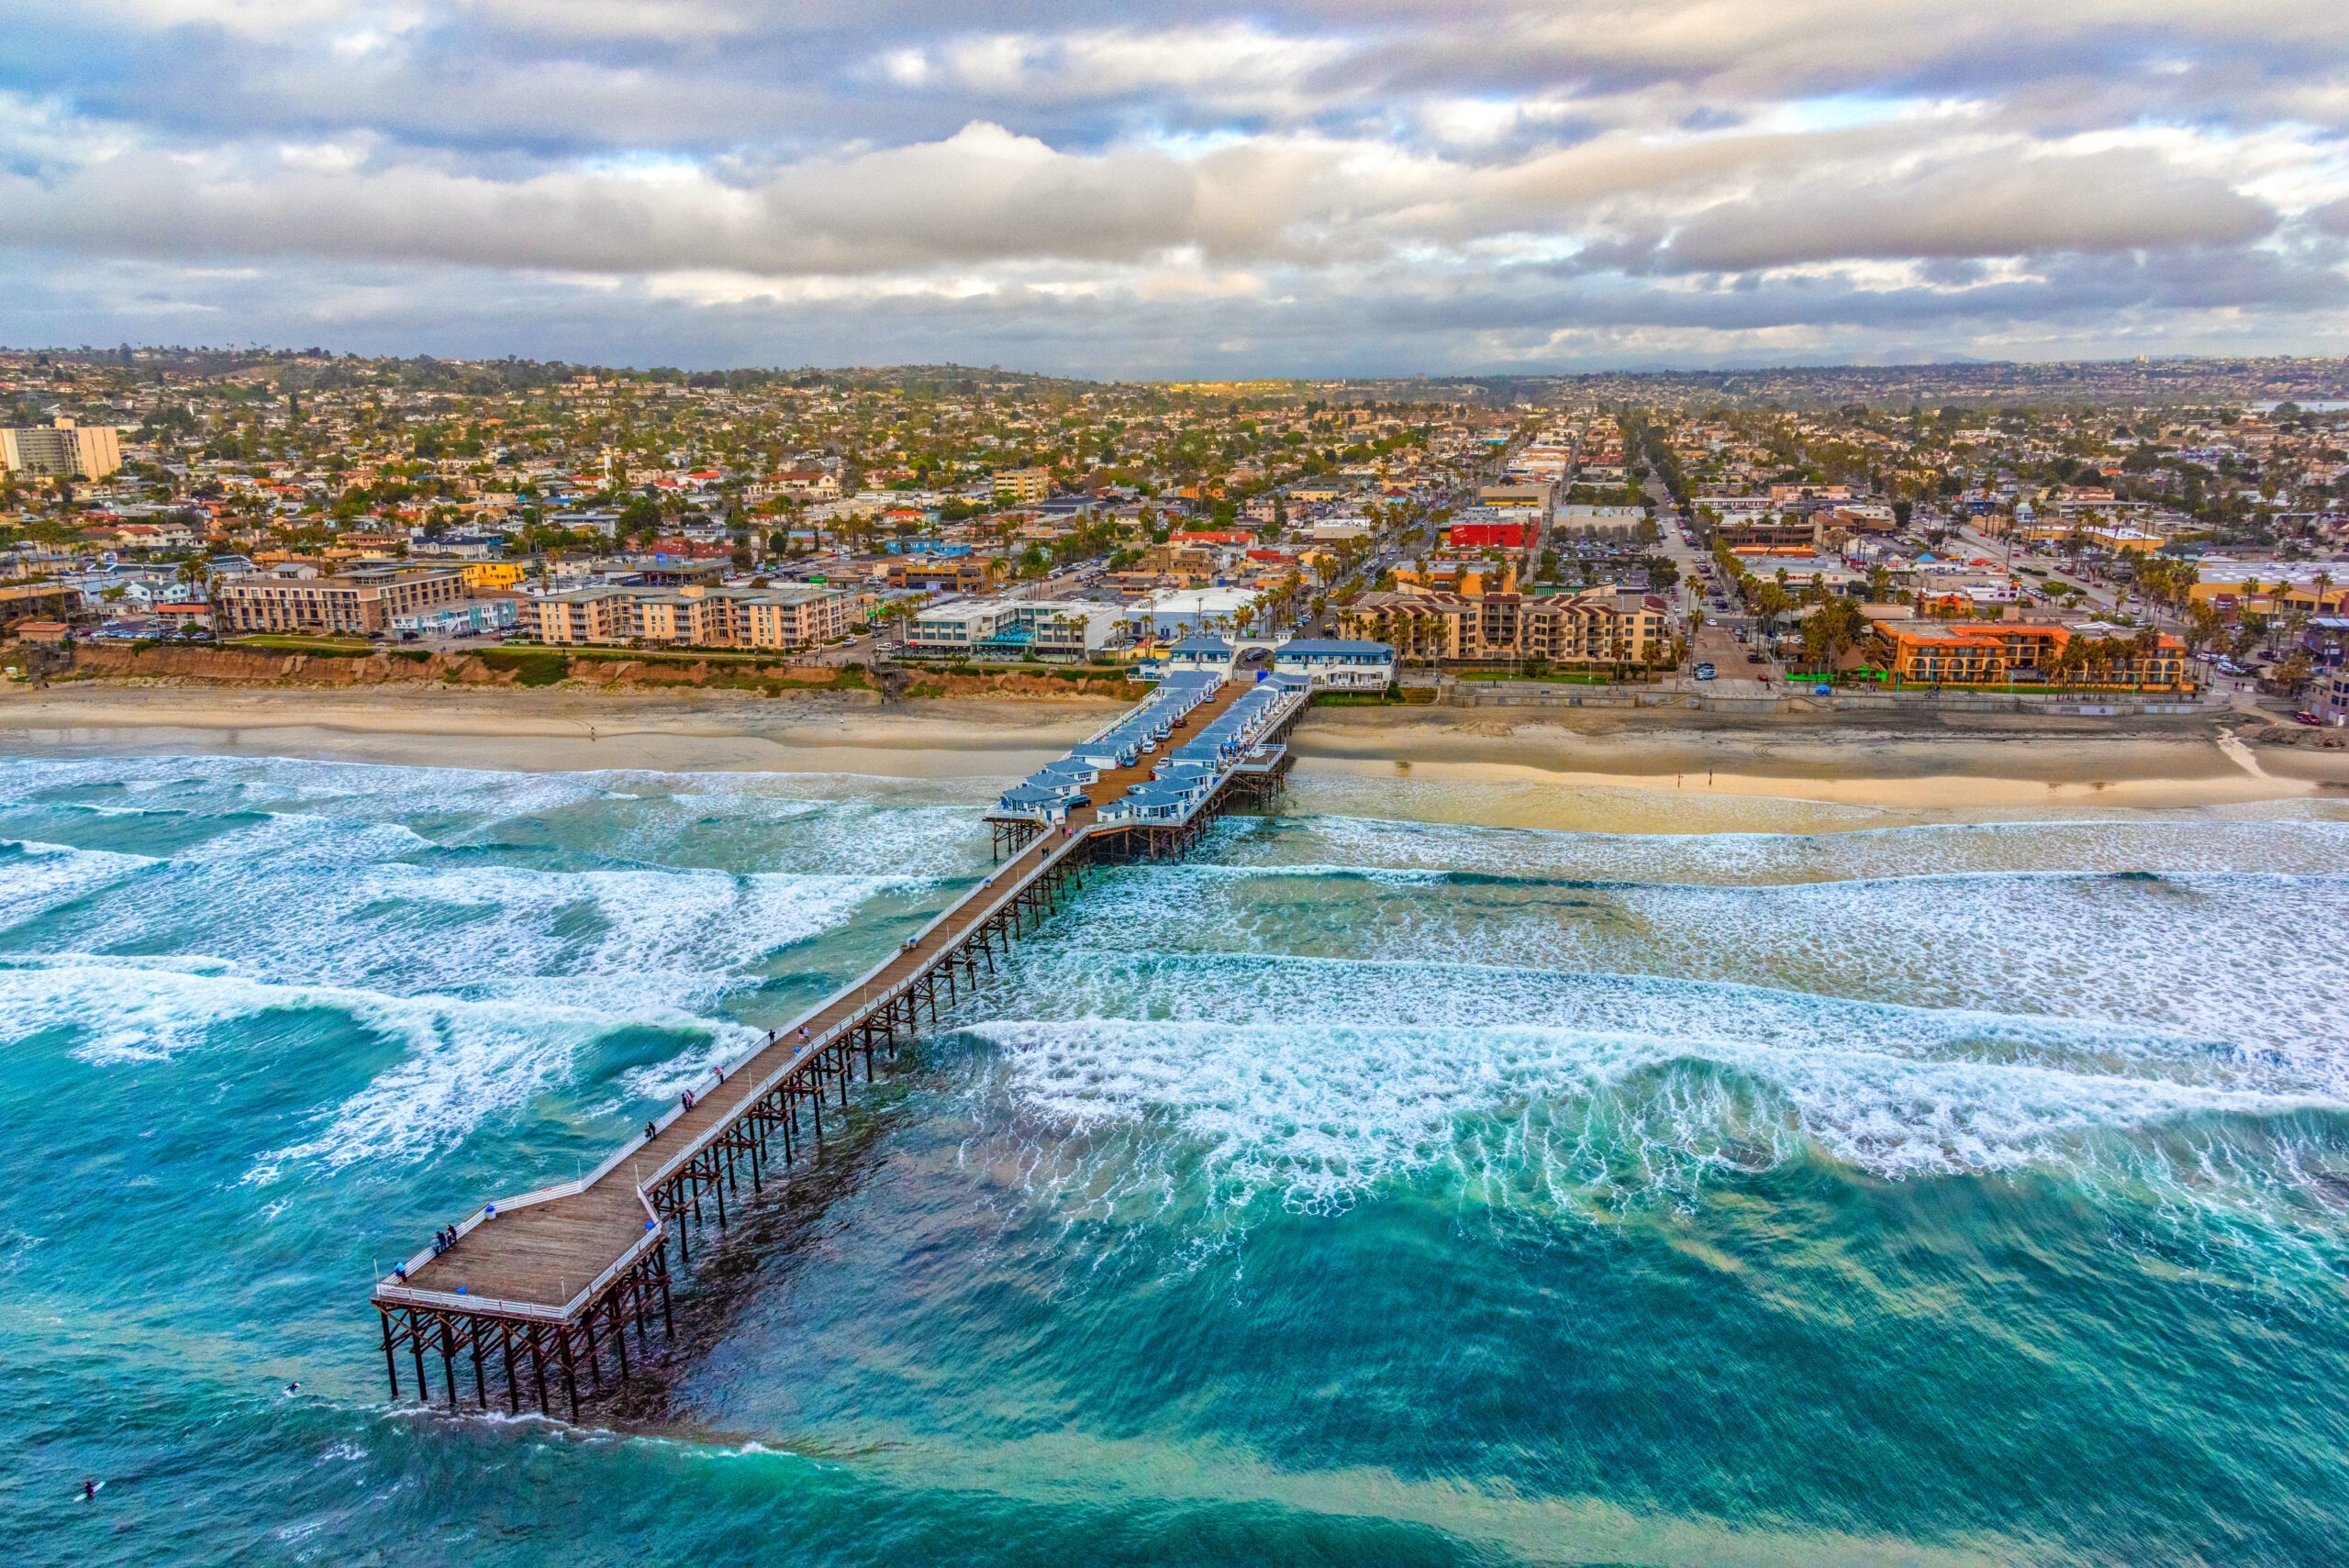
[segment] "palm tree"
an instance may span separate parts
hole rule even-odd
[[[2083,651],[2081,639],[2068,637],[2049,660],[2049,670],[2067,686],[2074,684],[2074,675],[2083,662]]]
[[[2097,638],[2084,651],[2093,684],[2110,684],[2110,675],[2116,658],[2116,651],[2110,639]]]

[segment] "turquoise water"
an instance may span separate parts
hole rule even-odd
[[[1837,833],[1633,837],[1401,823],[1395,791],[1310,784],[1280,818],[1230,821],[1194,862],[1108,873],[859,1109],[820,1168],[737,1229],[681,1302],[684,1351],[623,1423],[590,1429],[388,1407],[364,1293],[374,1270],[483,1197],[570,1176],[692,1077],[858,970],[984,871],[989,785],[773,775],[519,775],[261,759],[0,759],[0,1555],[11,1562],[2329,1562],[2349,1518],[2348,1064],[2349,826],[2322,808]]]

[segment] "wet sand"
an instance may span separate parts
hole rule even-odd
[[[1294,735],[1299,801],[1434,819],[1650,831],[1851,826],[2349,799],[2349,753],[2257,748],[2234,738],[2240,719],[2105,721],[1999,716],[1780,719],[1668,712],[1555,710],[1498,717],[1490,710],[1334,708],[1313,712]],[[511,771],[638,770],[822,773],[937,780],[1010,779],[1027,772],[1099,727],[1122,706],[1100,701],[911,703],[885,708],[828,695],[782,702],[723,694],[88,687],[0,692],[0,751],[36,755],[195,754],[266,755]]]
[[[2102,809],[2173,809],[2298,799],[2349,799],[2349,753],[2281,751],[2247,745],[2236,736],[2243,721],[2206,717],[2121,722],[1999,715],[1774,719],[1740,716],[1567,713],[1496,720],[1476,711],[1321,710],[1298,736],[1299,768],[1361,778],[1407,778],[1422,783],[1544,784],[1661,791],[1689,797],[1749,796],[1898,810],[1933,818]]]

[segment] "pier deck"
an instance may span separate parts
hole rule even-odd
[[[874,1019],[881,1008],[905,1007],[909,1027],[919,1016],[908,989],[961,962],[975,977],[969,944],[1029,903],[1038,885],[1055,886],[1064,863],[1090,851],[1099,808],[1151,776],[1148,757],[1138,765],[1104,772],[1068,811],[1066,827],[1037,837],[884,962],[775,1034],[770,1044],[731,1065],[685,1109],[673,1110],[650,1139],[636,1138],[585,1178],[487,1206],[463,1221],[454,1244],[440,1253],[422,1251],[406,1264],[406,1277],[379,1281],[373,1299],[384,1315],[387,1363],[397,1340],[416,1351],[419,1385],[426,1349],[444,1359],[454,1396],[454,1355],[469,1348],[480,1384],[484,1352],[496,1355],[480,1319],[494,1319],[506,1339],[507,1383],[512,1393],[518,1333],[527,1333],[524,1360],[540,1353],[539,1324],[561,1329],[585,1317],[587,1357],[596,1356],[595,1316],[604,1296],[634,1284],[634,1297],[611,1308],[607,1340],[617,1337],[624,1362],[626,1317],[632,1312],[642,1339],[648,1290],[656,1289],[665,1313],[668,1277],[663,1245],[681,1200],[655,1201],[665,1182],[692,1181],[714,1147],[723,1145],[729,1179],[737,1147],[754,1163],[765,1148],[763,1123],[752,1151],[738,1129],[782,1095],[796,1126],[798,1085],[829,1071],[841,1075],[843,1099],[852,1051],[863,1049],[871,1076]],[[1231,681],[1179,722],[1167,744],[1180,745],[1235,703],[1248,687]],[[550,1350],[569,1382],[573,1349],[567,1329]],[[540,1404],[545,1407],[544,1358],[540,1362]],[[700,1185],[688,1200],[698,1214]],[[1146,830],[1112,827],[1109,835]]]

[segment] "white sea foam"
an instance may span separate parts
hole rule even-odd
[[[835,773],[690,773],[635,770],[528,773],[269,757],[165,756],[63,760],[0,757],[0,808],[61,801],[94,792],[121,793],[135,807],[152,810],[269,810],[333,817],[513,817],[557,812],[595,802],[694,797],[722,805],[729,811],[857,802],[905,807],[966,806],[991,797],[1001,781],[980,779],[937,781]]]
[[[974,1030],[1003,1050],[1011,1090],[1023,1106],[1082,1134],[1105,1122],[1161,1121],[1205,1148],[1217,1178],[1240,1200],[1264,1187],[1308,1207],[1343,1200],[1398,1173],[1463,1159],[1469,1140],[1508,1140],[1605,1101],[1620,1133],[1637,1119],[1641,1137],[1586,1160],[1583,1180],[1598,1179],[1644,1143],[1674,1154],[1741,1164],[1757,1146],[1774,1162],[1806,1139],[1843,1162],[1885,1176],[2007,1169],[2065,1158],[2081,1131],[2140,1127],[2188,1115],[2349,1108],[2331,1096],[2225,1088],[2014,1062],[1931,1061],[1822,1041],[1796,1051],[1728,1035],[1700,1037],[1516,1028],[1463,1029],[1089,1019],[1080,1022],[994,1021]],[[1746,1100],[1781,1101],[1755,1115]]]
[[[2334,1043],[2345,982],[2331,957],[2349,937],[2349,826],[2314,815],[2284,820],[2092,822],[1677,838],[1499,831],[1334,817],[1228,825],[1215,843],[1228,860],[1106,875],[985,1000],[1001,1074],[974,1093],[1036,1128],[1039,1146],[1176,1132],[1229,1196],[1339,1203],[1392,1173],[1443,1164],[1475,1180],[1636,1184],[1640,1167],[1752,1166],[1812,1149],[1887,1176],[2087,1162],[2106,1135],[2349,1104],[2349,1071]],[[0,798],[34,810],[75,790],[157,810],[239,814],[234,827],[161,862],[137,857],[38,909],[86,898],[46,945],[142,948],[162,959],[58,958],[0,972],[1,1038],[67,1029],[82,1059],[102,1064],[186,1051],[260,1012],[327,1006],[401,1044],[402,1057],[261,1167],[422,1157],[567,1080],[593,1040],[631,1021],[678,1030],[690,1044],[621,1074],[621,1093],[652,1093],[739,1037],[707,1016],[780,949],[833,929],[913,874],[965,865],[974,832],[967,809],[930,787],[677,774],[512,775],[265,761],[161,759],[83,772],[0,764]],[[511,864],[517,820],[576,811],[556,859],[602,858],[596,870]],[[754,873],[610,863],[672,854],[772,867]]]
[[[907,838],[884,829],[923,821],[942,840],[946,814],[934,806],[808,801],[730,782],[686,800],[608,789],[611,780],[226,759],[150,759],[104,765],[0,763],[0,795],[29,814],[96,801],[117,815],[144,811],[216,819],[220,829],[163,859],[37,845],[0,852],[0,915],[63,910],[39,935],[40,954],[0,962],[0,1040],[61,1033],[75,1058],[97,1067],[165,1059],[209,1043],[248,1040],[257,1019],[316,1007],[399,1045],[400,1059],[317,1117],[317,1129],[258,1167],[421,1158],[574,1076],[589,1046],[624,1026],[652,1026],[675,1036],[662,1061],[623,1067],[620,1095],[667,1094],[680,1075],[749,1047],[757,1032],[714,1018],[730,994],[761,984],[774,955],[848,924],[874,897],[927,884],[887,858]],[[752,872],[610,863],[614,839],[714,836],[701,818],[728,832],[751,823],[801,835],[806,860],[848,862],[841,870]],[[515,852],[449,848],[451,823],[472,820],[492,834],[518,815],[584,806],[568,846]]]
[[[250,1027],[265,1017],[315,1011],[335,1014],[404,1048],[402,1059],[319,1118],[316,1133],[263,1158],[255,1173],[267,1179],[287,1162],[314,1162],[331,1170],[361,1160],[413,1161],[462,1140],[488,1118],[510,1113],[569,1077],[582,1051],[623,1026],[660,1028],[742,1049],[757,1032],[643,1001],[630,1010],[397,995],[344,987],[276,984],[216,970],[72,955],[0,963],[0,1044],[14,1045],[52,1032],[70,1040],[74,1058],[100,1067],[164,1060],[213,1043],[225,1025]],[[288,1084],[297,1092],[306,1081],[295,1076]]]
[[[2349,822],[2331,817],[2212,821],[2206,817],[1934,825],[1804,833],[1629,834],[1483,828],[1348,816],[1231,819],[1216,857],[1233,872],[1332,866],[1351,871],[1415,871],[1517,879],[1579,880],[1605,884],[1757,884],[2027,871],[2200,873],[2260,872],[2321,874],[2349,873]]]
[[[1262,1193],[1307,1208],[1344,1203],[1395,1175],[1444,1167],[1508,1200],[1521,1185],[1582,1194],[1684,1188],[1711,1167],[1766,1167],[1809,1149],[1883,1177],[2041,1168],[2188,1184],[2227,1158],[2209,1139],[2186,1154],[2151,1150],[2145,1140],[2217,1118],[2349,1111],[2349,1069],[2331,1051],[2279,1051],[2230,1033],[1976,1008],[1922,1008],[1638,974],[1574,974],[1460,964],[1034,949],[1024,954],[1000,1016],[967,1026],[999,1050],[996,1076],[974,1086],[971,1108],[982,1126],[1032,1151],[1036,1183],[1095,1204],[1155,1191],[1171,1203],[1197,1169],[1215,1203],[1243,1207]]]
[[[594,798],[605,792],[599,774],[502,773],[451,768],[422,768],[275,758],[163,756],[60,760],[20,758],[0,760],[0,806],[21,806],[70,797],[76,792],[120,792],[142,808],[224,812],[249,810],[305,811],[313,815],[380,816],[390,810],[417,814],[523,814],[544,811]]]
[[[0,811],[159,815],[218,821],[225,830],[180,852],[184,860],[395,859],[435,847],[469,848],[518,837],[542,850],[584,839],[604,859],[672,864],[754,863],[774,871],[874,875],[976,868],[985,842],[972,809],[971,784],[780,774],[679,774],[634,772],[537,774],[242,758],[150,758],[111,763],[0,762]]]
[[[393,864],[352,868],[339,875],[256,874],[229,884],[144,892],[100,924],[116,940],[162,940],[175,930],[233,959],[191,960],[58,959],[0,972],[0,1038],[19,1039],[48,1027],[74,1029],[76,1057],[97,1065],[170,1055],[202,1043],[219,1025],[306,1006],[328,1006],[406,1046],[405,1056],[338,1106],[318,1131],[264,1162],[315,1161],[332,1168],[360,1159],[414,1160],[464,1138],[486,1117],[509,1111],[571,1076],[584,1047],[624,1024],[654,1025],[710,1041],[669,1063],[635,1070],[622,1085],[629,1093],[670,1092],[677,1076],[748,1047],[756,1032],[708,1016],[729,992],[757,981],[743,967],[764,953],[841,925],[882,885],[868,878],[735,877],[722,873],[619,872],[551,874],[494,865],[438,869]]]
[[[1368,886],[1347,887],[1353,874],[1236,877],[1223,870],[1185,865],[1104,878],[1089,894],[1083,919],[1063,920],[1056,940],[1117,950],[1304,951],[1334,957],[1494,963],[1571,972],[1643,973],[1783,987],[1867,999],[2151,1024],[2309,1057],[2331,1053],[2349,999],[2349,973],[2332,956],[2349,945],[2349,877],[2228,873],[2172,876],[1987,873],[1768,885],[1408,885],[1418,873],[1376,872]]]
[[[158,862],[150,857],[104,851],[83,850],[33,840],[0,840],[0,929],[15,927],[47,911],[128,880]]]
[[[918,884],[875,876],[739,875],[718,871],[628,870],[554,871],[493,863],[369,859],[366,851],[411,848],[386,840],[405,829],[384,825],[361,836],[306,840],[305,853],[286,855],[267,837],[240,856],[217,840],[97,898],[71,941],[206,951],[262,980],[362,985],[388,991],[545,996],[582,1003],[607,990],[618,1003],[648,993],[676,1006],[708,1006],[761,957],[842,925],[871,897]]]

